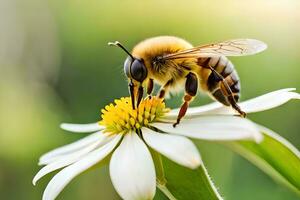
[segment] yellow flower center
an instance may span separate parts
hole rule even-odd
[[[135,130],[139,129],[143,126],[148,126],[152,122],[161,117],[170,110],[166,108],[165,104],[162,99],[155,97],[147,98],[142,100],[138,108],[134,109],[132,108],[131,99],[130,97],[124,97],[120,99],[117,99],[112,103],[106,106],[101,110],[102,114],[102,119],[98,124],[105,126],[105,132],[112,134],[121,133],[121,132],[126,133],[130,130]]]

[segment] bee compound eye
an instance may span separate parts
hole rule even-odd
[[[130,69],[132,62],[132,58],[129,56],[128,56],[125,61],[124,64],[124,73],[125,73],[127,77],[131,77]]]
[[[146,79],[147,75],[147,69],[144,64],[143,61],[136,59],[135,59],[132,64],[130,69],[131,75],[131,77],[137,81],[142,82]]]

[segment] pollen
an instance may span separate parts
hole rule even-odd
[[[148,127],[150,123],[161,117],[170,110],[166,108],[165,104],[162,99],[155,97],[147,98],[142,100],[138,108],[134,109],[132,108],[131,97],[122,97],[121,99],[117,99],[112,103],[106,106],[101,111],[102,115],[101,116],[102,120],[98,124],[105,126],[104,132],[112,134],[122,133],[126,133],[132,130],[136,131],[137,130],[144,126]]]

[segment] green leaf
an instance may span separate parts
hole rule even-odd
[[[205,168],[203,165],[198,168],[194,170],[181,166],[163,157],[163,164],[166,181],[166,186],[175,198],[179,200],[193,199],[214,200],[220,200],[222,199],[209,177]]]
[[[260,130],[264,136],[264,138],[262,142],[258,144],[254,142],[250,141],[245,141],[226,143],[225,144],[230,148],[247,159],[277,181],[285,185],[300,195],[300,154],[298,150],[291,144],[286,140],[277,134],[270,130],[264,127],[259,126]]]

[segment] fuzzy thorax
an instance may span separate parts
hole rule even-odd
[[[109,134],[126,133],[132,130],[137,130],[144,126],[148,126],[152,122],[161,117],[170,110],[166,108],[165,104],[162,99],[156,98],[158,97],[147,98],[141,101],[140,105],[137,109],[133,109],[132,106],[130,97],[122,97],[121,99],[117,99],[112,103],[106,106],[101,110],[102,114],[102,119],[98,124],[105,126],[104,132]]]

